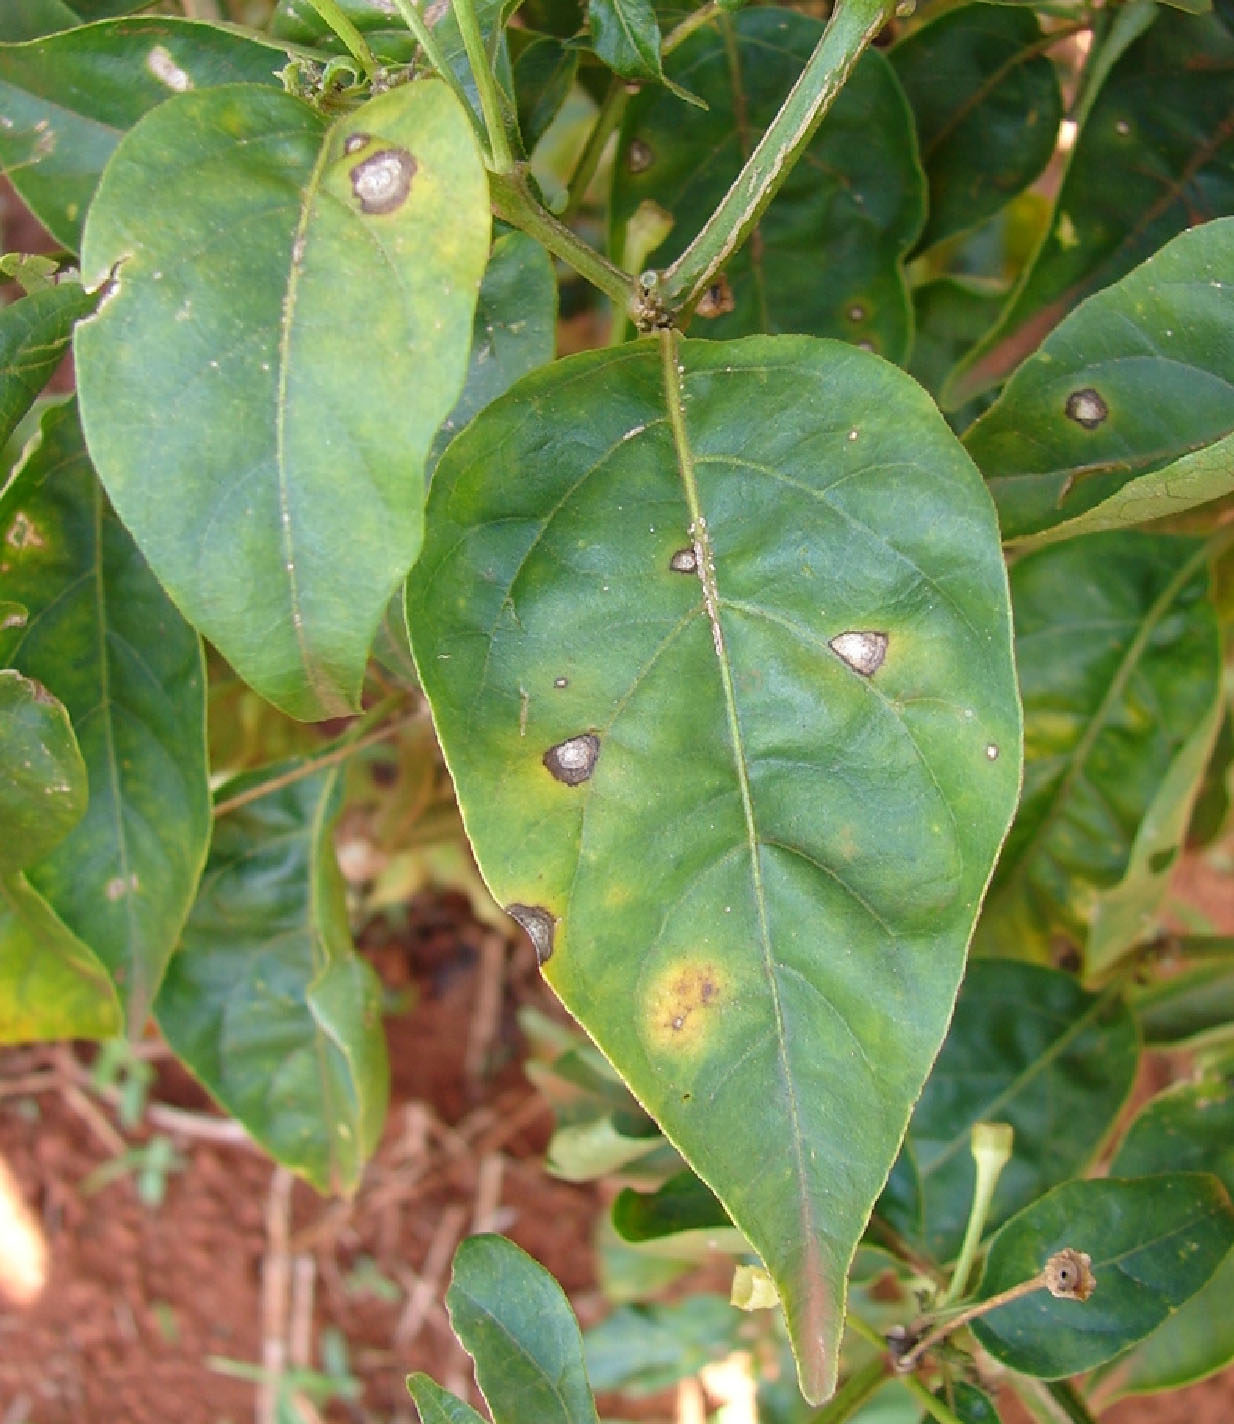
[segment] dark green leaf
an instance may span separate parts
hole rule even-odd
[[[408,1377],[407,1385],[419,1413],[421,1424],[485,1424],[483,1418],[464,1402],[440,1387],[428,1376],[421,1372]]]
[[[32,40],[60,31],[67,30],[78,24],[79,16],[62,0],[5,0],[0,12],[0,42],[9,43]]]
[[[1058,1187],[1011,1220],[992,1241],[978,1297],[986,1300],[1036,1275],[1053,1253],[1068,1247],[1089,1254],[1097,1287],[1088,1301],[1056,1299],[1043,1289],[996,1309],[972,1324],[980,1343],[999,1361],[1025,1374],[1054,1379],[1096,1367],[1149,1334],[1206,1284],[1234,1242],[1234,1208],[1220,1181],[1208,1174],[1179,1172],[1130,1180],[1076,1181]]]
[[[480,415],[442,458],[430,495],[429,541],[407,587],[413,647],[480,865],[499,902],[513,908],[538,943],[547,978],[765,1260],[785,1301],[808,1392],[818,1398],[832,1387],[848,1265],[949,1017],[973,917],[1017,792],[1019,731],[1001,558],[983,488],[928,397],[903,373],[854,348],[797,337],[680,343],[670,338],[581,355],[528,377]]]
[[[0,498],[0,536],[5,546],[5,587],[28,608],[28,621],[11,656],[15,668],[53,689],[69,711],[90,778],[87,813],[54,851],[29,870],[29,879],[63,920],[103,960],[121,991],[131,1032],[140,1032],[196,889],[210,831],[205,744],[205,678],[199,641],[167,598],[103,495],[85,452],[74,406],[52,407],[43,418],[41,441]]]
[[[437,433],[426,466],[430,476],[447,444],[475,415],[522,376],[554,358],[556,337],[557,287],[551,259],[539,242],[516,230],[496,239],[480,289],[474,317],[469,363],[462,394]]]
[[[20,870],[42,859],[60,843],[85,812],[87,799],[87,770],[65,708],[45,687],[11,669],[0,670],[0,875]]]
[[[924,283],[913,290],[914,338],[906,369],[936,397],[950,372],[961,357],[995,320],[1005,296],[1003,284],[983,279],[956,278],[947,276]],[[953,416],[957,428],[963,427],[963,412]]]
[[[923,164],[929,184],[929,214],[921,240],[922,248],[982,223],[1036,178],[1053,154],[1063,110],[1054,64],[1045,54],[1041,28],[1031,10],[995,4],[970,4],[943,14],[912,32],[889,56],[914,113]]]
[[[857,64],[818,132],[764,216],[753,238],[731,259],[725,274],[734,307],[696,326],[700,335],[729,337],[755,332],[805,332],[864,343],[893,361],[903,358],[909,342],[912,316],[900,261],[921,229],[925,182],[916,161],[911,116],[893,72],[883,56],[869,51]],[[672,95],[649,88],[631,100],[622,126],[612,196],[614,247],[641,203],[656,203],[674,222],[666,241],[653,251],[656,266],[665,266],[683,251],[732,182],[800,73],[823,29],[820,21],[788,11],[762,7],[726,16],[692,36],[669,56],[667,73],[707,102],[707,112],[684,108]],[[719,295],[701,311],[723,310],[727,302]]]
[[[633,1394],[650,1393],[669,1387],[715,1361],[726,1357],[739,1347],[743,1315],[721,1296],[698,1293],[676,1304],[625,1305],[617,1309],[601,1323],[587,1331],[583,1337],[588,1374],[593,1388],[602,1391],[619,1390]]]
[[[123,16],[138,10],[150,8],[149,0],[72,0],[72,9],[83,22],[91,22]]]
[[[1190,849],[1203,849],[1222,838],[1230,826],[1231,810],[1234,805],[1234,708],[1227,708],[1221,719],[1216,739],[1198,791],[1188,827],[1186,841]]]
[[[1016,540],[1044,534],[1056,538],[1173,515],[1234,490],[1234,285],[1234,218],[1224,218],[1183,233],[1122,280],[1090,298],[1047,338],[1040,351],[1018,369],[997,401],[965,436],[965,445],[990,482],[1005,539]]]
[[[629,1242],[645,1242],[687,1231],[731,1231],[731,1222],[723,1206],[710,1189],[693,1173],[687,1171],[674,1176],[653,1193],[642,1193],[629,1188],[623,1189],[613,1203],[612,1221],[620,1236]]]
[[[962,1380],[936,1391],[936,1397],[949,1407],[960,1424],[999,1424],[999,1414],[993,1401],[985,1391]],[[927,1424],[931,1417],[928,1413],[921,1416],[921,1424]]]
[[[596,1424],[596,1415],[587,1376],[579,1327],[563,1290],[548,1272],[513,1243],[499,1236],[477,1235],[464,1240],[455,1255],[452,1280],[445,1299],[454,1331],[475,1361],[476,1378],[496,1424]]]
[[[1196,741],[1215,734],[1220,686],[1220,653],[1204,546],[1192,540],[1131,533],[1101,533],[1044,548],[1016,562],[1011,572],[1018,666],[1025,711],[1025,778],[1021,803],[978,928],[977,946],[1020,957],[1046,958],[1063,944],[1086,949],[1095,918],[1147,848],[1139,832],[1156,826],[1149,813],[1167,809],[1157,797],[1175,791],[1174,770],[1195,760]],[[1110,929],[1092,943],[1103,961],[1124,948]],[[1151,851],[1167,861],[1178,843],[1166,836]],[[1158,876],[1148,890],[1159,896],[1165,884]],[[1164,829],[1186,830],[1162,814]],[[1138,903],[1133,928],[1149,906]]]
[[[66,351],[74,323],[93,309],[96,299],[76,283],[66,282],[25,297],[0,310],[0,445],[6,442],[50,378]]]
[[[1164,8],[1148,31],[1126,50],[1107,76],[1079,134],[1056,203],[1051,227],[996,328],[949,385],[948,404],[959,404],[977,391],[1001,381],[1080,300],[1121,277],[1184,228],[1234,211],[1234,36],[1212,15],[1195,16]]]
[[[992,1229],[1054,1185],[1082,1172],[1098,1150],[1131,1089],[1137,1068],[1138,1046],[1134,1020],[1120,1000],[1086,994],[1069,974],[1007,960],[974,960],[960,990],[952,1026],[910,1122],[907,1143],[915,1157],[924,1207],[924,1246],[937,1261],[951,1260],[960,1248],[975,1184],[975,1166],[970,1150],[970,1130],[976,1122],[1004,1122],[1014,1127],[1013,1155],[1000,1177],[987,1222]],[[886,1200],[878,1213],[913,1240],[913,1220],[902,1218]]]
[[[554,35],[533,35],[517,49],[513,70],[513,82],[516,95],[519,128],[526,150],[530,153],[551,124],[568,96],[578,70],[579,50]],[[515,30],[510,37],[513,44],[515,35],[527,33]]]
[[[184,93],[152,112],[126,136],[104,175],[85,233],[83,269],[88,286],[116,275],[96,317],[78,326],[75,341],[83,419],[92,454],[114,503],[178,605],[257,691],[292,715],[311,720],[351,709],[380,616],[419,548],[422,525],[422,466],[434,434],[461,391],[476,299],[490,245],[487,181],[469,121],[443,82],[428,80],[391,89],[331,124],[299,100],[250,86]],[[158,467],[161,498],[152,497],[148,471]]]
[[[0,876],[0,1043],[79,1038],[107,1038],[121,1031],[124,1021],[116,991],[102,964],[85,944],[79,941],[21,875]]]
[[[82,224],[101,172],[124,132],[149,110],[188,85],[201,88],[234,82],[279,84],[274,73],[287,58],[281,49],[202,23],[148,15],[69,30],[35,43],[0,47],[0,110],[10,122],[0,128],[0,163],[20,195],[59,242],[75,252],[79,247]],[[160,195],[143,215],[148,218],[163,205]]]
[[[1179,1085],[1149,1102],[1129,1128],[1110,1171],[1124,1177],[1170,1170],[1206,1171],[1215,1174],[1229,1192],[1234,1192],[1234,1091],[1228,1082],[1203,1081]],[[1100,1387],[1106,1398],[1111,1393],[1142,1393],[1181,1387],[1225,1367],[1234,1357],[1234,1255],[1227,1255],[1207,1284],[1143,1342],[1107,1368]]]
[[[1227,1038],[1234,1029],[1234,962],[1201,963],[1172,977],[1156,981],[1134,996],[1132,1002],[1146,1043],[1153,1046],[1197,1048],[1209,1040]]]
[[[649,0],[590,0],[588,12],[594,48],[597,56],[620,76],[629,79],[657,79],[662,75],[660,30],[654,7]]]
[[[157,1021],[170,1046],[214,1096],[277,1159],[324,1192],[352,1191],[380,1134],[387,1094],[385,1047],[380,1020],[380,988],[371,969],[354,951],[347,922],[344,888],[330,839],[341,801],[336,769],[304,777],[219,818],[197,901],[156,1003]],[[224,799],[258,784],[280,768],[268,768],[227,784],[219,795]]]

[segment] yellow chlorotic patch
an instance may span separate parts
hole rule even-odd
[[[655,1049],[675,1053],[696,1053],[703,1046],[731,998],[731,977],[711,960],[684,958],[666,966],[651,980],[643,995],[643,1019],[646,1037]]]

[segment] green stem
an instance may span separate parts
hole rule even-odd
[[[454,12],[480,100],[493,168],[499,173],[506,174],[512,171],[514,162],[507,135],[496,82],[484,43],[472,0],[452,0]]]
[[[624,81],[614,78],[611,82],[568,184],[568,197],[561,217],[567,222],[579,209],[594,178],[609,138],[620,122],[629,97],[629,92]]]
[[[916,1399],[923,1409],[940,1424],[963,1424],[959,1417],[940,1399],[914,1376],[906,1376],[901,1382]]]
[[[865,47],[884,23],[891,9],[886,0],[838,0],[824,33],[793,88],[724,198],[690,245],[664,273],[661,284],[665,305],[674,314],[690,312],[729,257],[744,243],[822,121]]]
[[[483,141],[485,137],[484,129],[457,75],[446,58],[431,29],[413,0],[393,0],[396,9],[436,74],[446,82],[468,115],[479,137]]]
[[[849,1419],[891,1378],[887,1371],[885,1357],[876,1357],[851,1375],[827,1404],[809,1417],[807,1424],[842,1424]]]
[[[340,7],[336,0],[307,0],[323,22],[337,35],[360,66],[366,78],[371,79],[378,66],[377,61],[365,38]]]
[[[637,285],[633,277],[604,258],[550,213],[532,197],[521,174],[517,172],[492,172],[490,176],[490,192],[496,216],[526,232],[608,296],[624,311],[630,308],[637,294]]]
[[[662,57],[667,57],[694,32],[714,20],[721,13],[719,4],[712,0],[686,16],[664,39],[661,49]]]
[[[964,1294],[985,1226],[994,1192],[1002,1171],[1010,1159],[1012,1144],[1012,1128],[1006,1124],[974,1123],[970,1130],[970,1147],[976,1168],[976,1177],[968,1222],[957,1262],[949,1286],[938,1302],[938,1309],[945,1310]]]

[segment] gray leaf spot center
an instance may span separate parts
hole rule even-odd
[[[371,141],[371,137],[368,133],[354,132],[346,137],[344,144],[344,152],[348,155],[352,155],[364,148]]]
[[[691,574],[697,572],[698,565],[696,551],[691,545],[674,552],[669,561],[669,569],[675,572]]]
[[[870,677],[882,666],[887,652],[889,640],[886,633],[875,631],[845,631],[829,641],[829,648],[854,671],[863,676]]]
[[[631,143],[627,152],[627,165],[630,172],[636,174],[646,171],[652,164],[654,160],[654,155],[649,145],[641,140],[635,139]]]
[[[1107,404],[1098,391],[1090,387],[1072,392],[1067,398],[1065,410],[1067,417],[1089,431],[1096,428],[1107,419],[1109,412]]]
[[[985,754],[988,760],[993,761],[997,759],[999,755],[999,749],[996,744],[990,743],[985,747]]]
[[[506,913],[518,923],[527,934],[532,943],[539,964],[543,965],[553,954],[556,918],[544,908],[517,903],[511,903],[505,907]]]
[[[362,211],[368,214],[387,214],[398,209],[408,196],[417,165],[411,154],[404,149],[392,148],[377,151],[349,171],[353,191],[360,204]]]
[[[592,733],[584,733],[565,740],[552,747],[544,754],[543,763],[553,777],[569,786],[580,785],[591,777],[600,751],[599,738]]]

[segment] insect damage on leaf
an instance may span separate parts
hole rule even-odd
[[[846,631],[831,639],[828,645],[845,664],[862,676],[870,677],[881,667],[885,659],[889,642],[887,634],[877,631]]]
[[[1107,404],[1099,392],[1090,387],[1072,392],[1067,399],[1065,408],[1066,416],[1087,430],[1095,429],[1107,419],[1109,412]]]
[[[538,964],[543,965],[553,953],[557,919],[548,911],[542,907],[513,902],[505,907],[506,913],[522,927],[530,939],[536,954]]]
[[[549,748],[542,758],[545,767],[555,779],[569,786],[576,786],[588,780],[593,773],[600,750],[599,738],[593,733],[588,732],[570,738]]]
[[[350,170],[351,186],[363,212],[372,215],[388,214],[398,209],[407,198],[417,167],[415,160],[407,150],[400,148],[385,148],[377,151]],[[364,136],[353,133],[344,148],[355,139]]]

